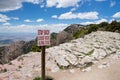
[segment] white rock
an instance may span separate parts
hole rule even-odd
[[[93,69],[90,67],[88,67],[82,70],[84,72],[89,72]]]
[[[81,61],[80,63],[83,64],[87,63],[92,62],[92,57],[88,56],[85,56]]]
[[[98,65],[99,70],[100,69],[110,66],[110,63],[108,62],[104,62],[100,65]]]
[[[102,50],[99,50],[99,54],[98,58],[100,59],[104,58],[107,54],[104,50],[100,49]]]
[[[51,72],[55,72],[59,71],[59,68],[57,66],[53,66],[51,69]]]
[[[95,59],[100,59],[104,58],[107,54],[103,49],[95,49],[92,55],[92,57],[97,58]]]
[[[58,64],[62,66],[68,66],[69,64],[65,59],[65,57],[60,56],[56,56],[55,59]]]
[[[112,59],[115,60],[119,59],[119,56],[118,55],[114,55],[113,54]]]
[[[77,57],[75,55],[71,54],[66,54],[66,60],[68,60],[73,66],[77,61]]]
[[[32,79],[32,74],[30,73],[25,75],[28,77],[31,77]]]
[[[75,74],[75,70],[74,69],[70,69],[69,72],[73,74],[74,72]]]
[[[101,69],[106,67],[106,65],[99,65],[98,68]]]
[[[116,51],[116,54],[119,55],[120,55],[120,51]]]

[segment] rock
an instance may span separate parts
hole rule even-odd
[[[110,63],[105,62],[102,63],[102,64],[97,67],[100,69],[104,68],[110,65],[108,64]]]
[[[75,74],[75,70],[74,69],[70,69],[69,72],[73,74],[74,72]]]
[[[77,57],[75,55],[71,54],[66,54],[66,58],[64,58],[68,61],[70,61],[68,62],[72,65],[75,65],[77,61]]]
[[[22,76],[23,75],[19,73],[21,72],[15,72],[17,73],[13,74],[13,79],[20,79]]]
[[[103,49],[95,49],[92,55],[92,57],[97,58],[95,59],[100,59],[104,58],[107,54]]]
[[[69,64],[69,62],[65,60],[65,56],[56,56],[55,59],[57,64],[59,64],[61,66],[68,66]]]
[[[32,74],[30,73],[25,76],[32,78]]]
[[[87,35],[83,38],[75,39],[77,40],[72,40],[72,41],[68,43],[62,44],[58,46],[53,47],[47,50],[50,55],[49,57],[53,57],[51,58],[55,59],[56,63],[60,65],[58,66],[80,66],[78,67],[86,65],[88,63],[95,63],[111,54],[115,51],[117,47],[115,47],[117,46],[115,45],[120,46],[120,41],[118,40],[120,36],[120,35],[115,33],[115,34],[111,32],[108,32],[99,31],[95,32],[91,32],[93,33]]]
[[[87,68],[81,70],[84,72],[89,72],[93,69],[91,67],[87,67]]]
[[[55,62],[51,60],[52,61],[47,61],[46,64],[46,68],[48,68],[48,70],[52,72],[56,72],[59,71],[59,67],[55,64]]]
[[[99,65],[98,68],[101,69],[106,67],[106,65]]]
[[[58,66],[54,66],[51,68],[51,72],[55,72],[59,71],[59,67]]]
[[[4,68],[2,67],[4,66],[0,65],[0,71]]]
[[[119,58],[119,56],[117,55],[113,55],[111,59],[114,60],[118,60]]]
[[[92,57],[88,56],[86,56],[81,60],[80,64],[85,64],[91,62],[92,62]]]

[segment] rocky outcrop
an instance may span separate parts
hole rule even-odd
[[[64,31],[66,31],[68,33],[72,34],[79,30],[85,29],[86,27],[82,25],[78,24],[71,24],[71,25],[64,29]]]
[[[58,65],[58,67],[70,68],[73,67],[78,67],[82,68],[90,66],[100,60],[103,59],[112,54],[115,54],[120,52],[120,37],[119,33],[105,32],[101,31],[97,31],[85,36],[84,38],[80,38],[75,40],[70,41],[72,42],[61,44],[58,46],[57,46],[47,49],[47,57],[49,57],[49,58],[48,62],[52,60],[55,61],[56,65]],[[51,65],[53,65],[52,63]]]

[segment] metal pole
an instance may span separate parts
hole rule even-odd
[[[45,46],[42,46],[42,50],[41,59],[41,72],[42,80],[45,80]]]

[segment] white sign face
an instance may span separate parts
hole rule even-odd
[[[37,45],[40,46],[49,46],[50,44],[50,30],[38,30],[38,36],[37,41],[38,41]]]

